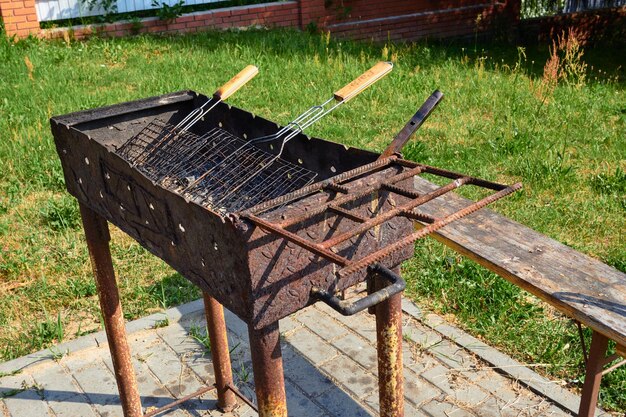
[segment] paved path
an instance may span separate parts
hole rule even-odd
[[[406,417],[525,416],[570,416],[577,409],[579,398],[433,315],[420,317],[418,308],[405,300],[404,352],[405,370]],[[366,313],[346,318],[318,303],[281,321],[286,386],[290,417],[345,417],[376,416],[378,408],[374,318]],[[5,397],[0,403],[0,417],[68,416],[73,417],[122,416],[105,335],[98,333],[0,365],[0,392]],[[202,344],[191,336],[204,328],[202,303],[196,302],[130,323],[128,329],[143,407],[160,407],[175,398],[186,395],[213,381],[212,366]],[[234,374],[237,385],[249,398],[254,398],[252,367],[249,354],[246,325],[226,311]],[[225,415],[215,410],[216,398],[211,392],[161,416],[209,416],[248,417],[256,415],[250,407],[244,405]]]

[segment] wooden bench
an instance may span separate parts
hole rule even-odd
[[[615,354],[607,358],[606,354],[609,338],[617,343],[619,355],[626,356],[626,274],[492,211],[484,209],[443,228],[434,237],[443,243],[538,297],[568,316],[594,330],[586,366],[586,373],[578,416],[593,416],[604,366],[616,359]],[[450,193],[421,207],[421,211],[437,216],[449,213],[452,209],[466,206],[468,201],[457,195]],[[435,188],[434,184],[417,177],[415,184],[417,192],[426,192]]]

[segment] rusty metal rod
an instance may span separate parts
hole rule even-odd
[[[259,417],[287,417],[287,410],[283,368],[280,341],[279,327],[278,322],[275,322],[261,329],[256,329],[251,325],[248,326],[249,337],[258,407]]]
[[[143,413],[135,375],[131,360],[131,355],[126,336],[125,324],[109,246],[110,236],[107,223],[105,219],[85,205],[79,202],[79,206],[88,248],[98,293],[103,319],[122,407],[125,417],[141,417]]]
[[[365,223],[368,219],[364,217],[356,214],[350,211],[334,205],[328,206],[328,210],[354,221],[360,223]]]
[[[212,361],[215,375],[218,398],[218,407],[225,412],[231,411],[235,407],[237,402],[233,393],[227,389],[228,384],[231,384],[233,380],[227,334],[223,308],[220,303],[205,292],[203,292],[204,305],[208,332],[210,341]]]
[[[465,184],[470,179],[466,178],[460,178],[448,184],[418,198],[410,201],[403,205],[395,208],[375,217],[360,225],[348,231],[334,237],[319,244],[322,248],[330,248],[336,246],[345,241],[355,236],[366,232],[370,229],[383,223],[399,215],[404,211],[411,210],[416,207],[434,199],[450,191],[458,188]]]
[[[206,393],[216,389],[216,386],[210,387],[204,387],[192,393],[174,401],[163,406],[157,409],[152,410],[143,415],[143,417],[152,417],[163,412],[173,408],[189,400],[200,396]]]
[[[258,413],[258,408],[253,402],[234,386],[234,384],[230,383],[226,387],[230,390],[239,398],[245,403]]]
[[[301,237],[294,233],[288,231],[277,225],[260,218],[250,213],[247,218],[258,226],[276,234],[304,248],[337,264],[343,266],[349,264],[349,260],[311,241]]]
[[[366,256],[354,262],[350,262],[350,264],[338,272],[339,275],[345,277],[353,274],[363,268],[373,263],[380,261],[394,252],[399,250],[413,243],[417,240],[441,228],[450,223],[468,215],[505,196],[521,188],[521,183],[517,183],[470,205],[425,227],[397,242],[388,246],[383,249]]]
[[[304,215],[285,220],[279,224],[282,227],[288,227],[295,224],[303,222],[326,211],[330,205],[339,206],[357,200],[375,191],[379,190],[382,184],[390,184],[408,179],[423,172],[423,168],[420,164],[415,167],[405,171],[392,177],[381,180],[367,186],[361,187],[347,194],[317,206],[310,210]]]
[[[302,188],[296,191],[262,203],[247,210],[242,213],[243,217],[249,214],[260,214],[273,208],[284,205],[288,202],[297,200],[322,190],[328,188],[334,191],[343,192],[346,188],[339,184],[362,175],[372,172],[390,165],[400,158],[394,155],[388,158],[377,160],[376,161],[342,173],[327,180],[318,182]]]
[[[401,292],[375,306],[377,342],[378,371],[379,389],[379,411],[381,417],[404,417],[404,388],[402,346],[402,323]],[[377,275],[374,285],[378,290],[387,284]],[[399,275],[399,268],[395,268],[395,272]]]

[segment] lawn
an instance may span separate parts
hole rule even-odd
[[[281,123],[322,99],[380,59],[393,60],[395,69],[387,78],[311,129],[310,134],[380,152],[435,87],[447,94],[445,100],[404,151],[407,158],[502,182],[523,181],[524,191],[495,205],[497,211],[626,272],[626,101],[625,84],[626,50],[599,46],[587,49],[581,60],[574,55],[543,72],[549,53],[547,46],[529,49],[485,44],[448,45],[425,43],[413,45],[378,45],[334,41],[323,35],[284,31],[243,31],[171,37],[144,37],[55,42],[0,40],[0,322],[0,361],[8,360],[99,329],[101,325],[96,294],[75,200],[64,191],[63,177],[48,125],[49,116],[185,89],[209,93],[248,63],[258,65],[261,74],[228,101]],[[423,309],[439,312],[474,334],[572,389],[580,388],[584,367],[575,324],[539,300],[429,239],[416,245],[416,255],[403,269],[410,286],[407,292]],[[119,277],[126,319],[136,318],[199,297],[199,291],[121,232],[113,228],[112,252]],[[626,410],[626,368],[621,368],[604,379],[600,404],[612,410]]]

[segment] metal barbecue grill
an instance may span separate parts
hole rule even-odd
[[[121,146],[117,153],[156,183],[199,204],[224,214],[245,209],[265,201],[294,191],[312,183],[318,174],[281,157],[286,144],[304,130],[354,97],[392,70],[393,66],[390,62],[380,62],[352,82],[336,92],[333,96],[321,104],[311,107],[275,133],[255,138],[240,138],[217,126],[200,135],[188,131],[225,98],[220,92],[226,90],[232,93],[258,72],[255,67],[249,66],[229,82],[233,87],[218,89],[213,98],[194,110],[175,126],[156,120]],[[267,143],[274,153],[262,150],[256,144]]]
[[[124,325],[109,251],[106,220],[112,222],[203,290],[220,408],[231,409],[240,395],[232,381],[222,306],[226,306],[248,324],[259,415],[263,417],[287,416],[277,320],[320,300],[346,316],[367,308],[376,313],[381,416],[403,416],[402,348],[400,296],[405,284],[399,274],[399,265],[414,254],[412,242],[518,189],[521,185],[506,186],[402,159],[398,152],[443,97],[436,91],[409,122],[382,155],[303,135],[300,128],[282,127],[246,111],[219,102],[187,131],[174,127],[209,100],[193,92],[182,92],[53,118],[51,124],[69,192],[79,200],[123,406],[126,416],[143,416],[124,333]],[[491,190],[489,195],[466,207],[454,208],[447,217],[435,218],[424,214],[419,208],[446,193],[468,185]],[[418,194],[413,187],[414,177],[426,173],[449,181],[429,194]],[[240,159],[236,151],[242,147],[272,155],[270,164],[246,166],[248,155]],[[368,285],[368,296],[356,301],[340,299],[340,292],[364,280]],[[231,177],[229,169],[213,176],[229,157],[243,175]],[[316,174],[315,183],[307,185],[311,178],[301,173]],[[263,138],[252,145],[247,138]],[[157,149],[152,146],[170,135]]]

